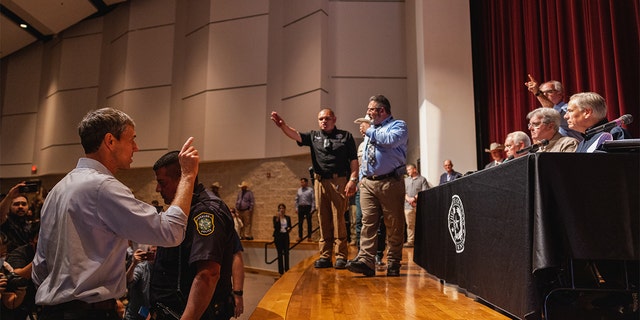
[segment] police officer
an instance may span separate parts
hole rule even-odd
[[[152,271],[150,287],[150,302],[156,319],[172,319],[181,317],[199,319],[229,319],[234,315],[235,301],[232,292],[242,295],[241,288],[233,292],[232,281],[232,270],[233,256],[242,249],[229,210],[225,203],[196,180],[185,239],[179,246],[170,248],[158,247],[156,258]],[[160,193],[166,203],[170,204],[180,179],[181,171],[178,159],[178,152],[169,152],[160,158],[153,167],[157,181],[156,191]]]
[[[283,118],[275,111],[271,113],[271,119],[282,131],[289,138],[296,141],[299,146],[308,146],[311,151],[315,182],[314,187],[316,204],[320,225],[320,257],[314,264],[315,268],[327,268],[332,267],[332,256],[334,248],[334,242],[337,247],[335,269],[346,269],[348,251],[346,238],[347,237],[344,213],[347,207],[349,197],[355,195],[358,178],[358,168],[357,151],[353,135],[347,131],[336,129],[336,117],[332,109],[324,108],[318,114],[318,120],[319,130],[302,133],[286,124]]]

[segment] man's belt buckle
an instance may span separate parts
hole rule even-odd
[[[394,172],[390,172],[392,173],[389,173],[381,175],[372,175],[367,177],[368,179],[376,181],[377,180],[382,180],[390,177],[394,175]]]

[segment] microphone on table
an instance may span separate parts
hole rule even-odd
[[[608,131],[615,127],[624,125],[629,124],[634,121],[633,120],[633,116],[630,114],[626,114],[614,120],[602,125],[595,127],[589,129],[585,131],[585,135],[591,135],[605,131]]]
[[[536,143],[524,148],[517,151],[516,152],[517,154],[521,154],[527,152],[533,153],[537,151],[540,147],[545,146],[549,144],[549,142],[547,139],[543,139]]]

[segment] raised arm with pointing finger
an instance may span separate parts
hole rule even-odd
[[[535,95],[539,102],[540,102],[541,106],[548,108],[552,108],[554,105],[554,103],[546,97],[545,93],[540,87],[538,84],[537,80],[535,80],[529,73],[528,75],[529,81],[525,82],[525,85],[530,92]]]
[[[188,138],[180,152],[180,162],[184,166],[177,189],[178,195],[166,211],[158,214],[155,207],[135,198],[130,188],[118,181],[114,175],[117,171],[129,169],[138,148],[136,141],[135,123],[125,112],[111,108],[103,108],[87,113],[78,126],[78,131],[85,156],[79,159],[76,167],[51,189],[46,198],[41,213],[41,225],[38,244],[33,262],[32,280],[37,285],[36,304],[43,306],[43,314],[56,319],[71,311],[80,318],[98,318],[110,319],[117,299],[125,294],[126,288],[125,272],[113,272],[122,269],[128,241],[161,246],[176,246],[184,239],[191,196],[199,165],[198,151],[192,146],[193,138]]]
[[[285,135],[294,140],[300,143],[302,140],[299,132],[295,129],[286,125],[285,121],[277,114],[274,110],[271,114],[271,118],[278,127],[282,130]]]

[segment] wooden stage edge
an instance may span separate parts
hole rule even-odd
[[[386,277],[386,268],[378,269],[375,277],[367,277],[344,270],[337,270],[333,268],[317,269],[313,267],[313,262],[317,259],[317,255],[307,258],[292,268],[273,284],[261,300],[249,319],[253,320],[288,319],[294,320],[303,319],[360,319],[473,319],[482,320],[510,318],[464,294],[456,286],[445,285],[413,262],[413,248],[404,248],[401,277]],[[355,248],[350,246],[351,255],[355,256]]]

